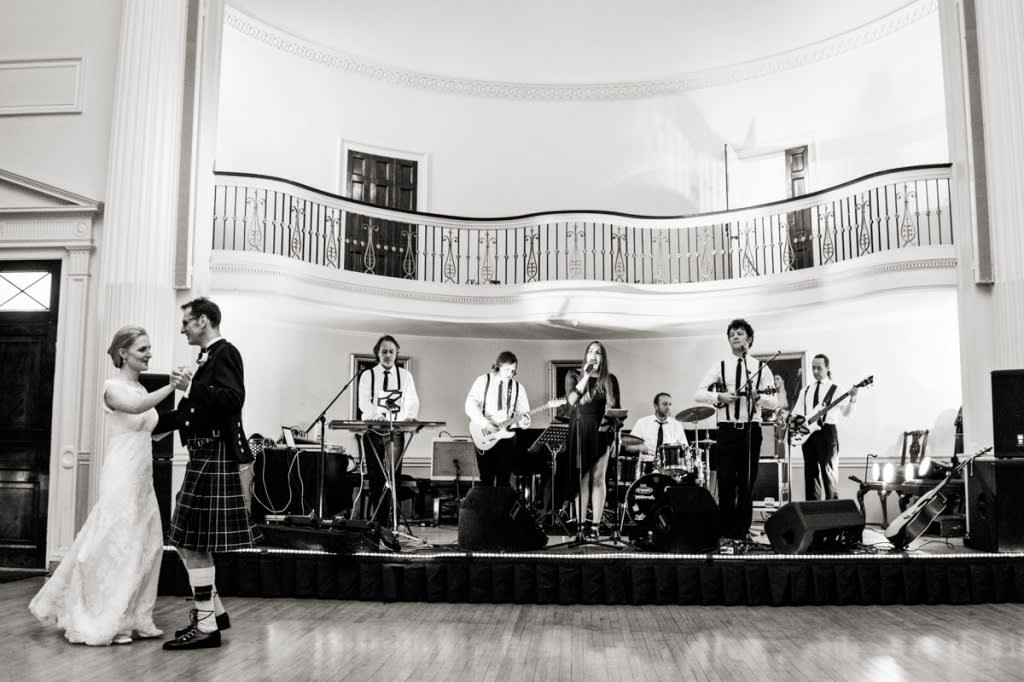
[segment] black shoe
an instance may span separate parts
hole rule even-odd
[[[230,619],[227,612],[222,614],[216,615],[216,622],[218,630],[223,630],[230,629],[231,626]],[[174,636],[176,638],[180,637],[186,633],[191,626],[195,625],[192,623],[185,628],[175,631]],[[192,612],[196,612],[195,608]]]
[[[201,632],[197,626],[189,628],[182,636],[166,642],[162,645],[164,650],[189,650],[209,648],[217,648],[221,647],[221,634],[219,630],[208,633]]]

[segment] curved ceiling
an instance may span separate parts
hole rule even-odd
[[[606,0],[598,3],[591,0],[520,0],[516,2],[445,0],[370,3],[345,0],[228,0],[228,5],[260,21],[303,40],[389,66],[457,78],[529,83],[570,84],[644,81],[758,60],[817,43],[861,27],[914,3],[907,0],[725,0]]]

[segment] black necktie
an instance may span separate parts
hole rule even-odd
[[[743,357],[737,359],[736,371],[735,375],[734,392],[738,392],[740,390],[741,382]],[[734,403],[734,419],[739,421],[740,417],[740,401],[737,399]]]
[[[813,399],[812,408],[816,407],[819,403],[819,394],[821,381],[816,382],[816,387],[814,392]]]
[[[383,390],[389,390],[389,380],[390,370],[386,368],[384,371]]]
[[[503,400],[502,387],[504,382],[499,382],[498,387],[498,395],[497,408],[499,412],[503,409]]]
[[[656,450],[660,450],[663,444],[664,440],[664,422],[658,422],[659,427],[658,430],[656,446]]]

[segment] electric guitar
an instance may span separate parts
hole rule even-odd
[[[469,429],[473,442],[480,451],[484,452],[492,448],[498,441],[509,438],[516,434],[508,428],[526,416],[532,415],[545,410],[556,408],[565,404],[567,400],[563,398],[549,401],[543,405],[533,409],[528,412],[513,414],[513,416],[495,425],[482,426],[470,421]]]
[[[736,398],[745,398],[750,399],[752,394],[757,395],[774,395],[779,391],[774,387],[763,388],[752,392],[749,388],[743,389],[735,393]],[[708,387],[708,391],[713,391],[719,393],[726,393],[726,387],[724,382],[715,382]],[[723,401],[719,400],[714,407],[721,408],[731,405],[731,403],[727,403]]]
[[[918,538],[945,509],[947,504],[947,498],[939,492],[951,479],[962,471],[968,463],[977,457],[993,449],[992,447],[987,447],[960,461],[958,465],[950,470],[943,481],[923,495],[889,524],[884,533],[887,540],[891,542],[897,550],[901,550]]]
[[[867,387],[873,384],[873,374],[856,384],[843,394],[821,406],[808,417],[801,415],[791,416],[789,421],[790,441],[793,446],[799,446],[812,434],[821,428],[824,418],[828,412],[844,400],[856,389]]]

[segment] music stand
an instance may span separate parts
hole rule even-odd
[[[551,481],[551,509],[549,513],[552,520],[552,524],[557,523],[566,534],[570,534],[567,526],[554,507],[555,486],[557,474],[557,454],[564,446],[568,438],[569,426],[563,423],[549,425],[537,438],[527,451],[531,453],[539,453],[544,446],[548,449],[551,459],[552,466]]]

